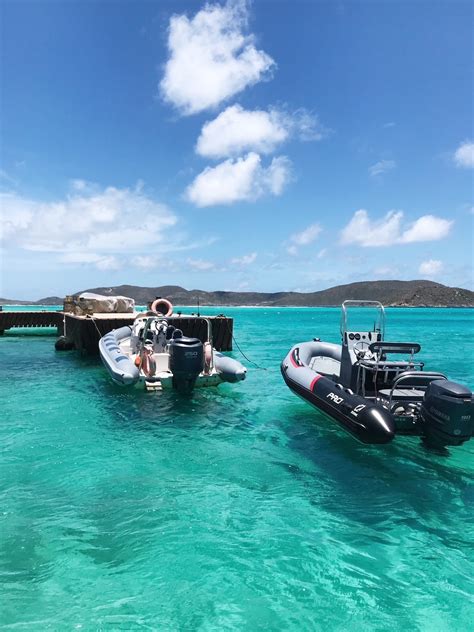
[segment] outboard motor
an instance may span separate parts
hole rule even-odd
[[[469,439],[474,433],[474,405],[471,391],[465,386],[446,380],[434,380],[427,386],[421,408],[421,417],[425,440],[428,445],[438,448],[460,445]]]
[[[203,348],[203,344],[199,339],[182,336],[171,339],[169,343],[169,355],[170,353],[169,368],[173,375],[173,387],[182,392],[189,392],[193,390],[197,376],[203,371],[204,355]]]

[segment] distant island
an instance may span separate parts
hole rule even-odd
[[[90,288],[85,291],[106,295],[123,295],[134,299],[137,305],[144,305],[158,296],[167,298],[176,305],[187,306],[205,305],[210,306],[252,306],[309,307],[340,306],[345,299],[368,300],[379,300],[384,306],[405,307],[474,307],[474,292],[467,289],[446,286],[432,281],[424,280],[403,281],[393,280],[382,280],[378,281],[366,281],[337,286],[323,290],[309,293],[291,292],[279,292],[273,293],[218,291],[187,290],[179,286],[142,287],[130,285]],[[34,301],[19,301],[11,299],[0,298],[0,305],[13,304],[51,305],[62,304],[64,297],[53,296]],[[76,296],[82,292],[74,292]]]

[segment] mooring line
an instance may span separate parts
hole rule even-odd
[[[233,332],[230,328],[228,320],[226,320],[226,324],[228,331],[230,334],[234,343],[241,354],[249,363],[253,364],[256,368],[260,370],[268,371],[271,370],[267,367],[263,367],[259,365],[248,357],[242,350],[238,342],[235,337]]]
[[[103,337],[103,335],[100,331],[95,321],[94,317],[89,314],[86,315],[86,320],[87,318],[91,319],[96,329],[98,334],[99,334],[99,339]]]

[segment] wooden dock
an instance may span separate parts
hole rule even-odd
[[[3,335],[6,330],[13,328],[35,328],[39,327],[44,328],[62,328],[63,314],[59,311],[6,311],[0,310],[0,335]]]
[[[137,314],[96,314],[78,315],[61,311],[0,311],[0,335],[10,328],[18,328],[55,327],[62,343],[57,345],[58,349],[75,349],[91,354],[98,354],[98,342],[100,337],[112,330],[127,325],[131,325]],[[233,327],[233,319],[223,316],[213,316],[207,318],[211,321],[213,340],[213,346],[219,351],[232,351]],[[207,338],[207,325],[203,320],[194,316],[176,315],[166,319],[173,325],[180,328],[186,336],[196,337],[204,342]]]

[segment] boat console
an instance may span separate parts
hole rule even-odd
[[[421,347],[418,343],[406,342],[388,342],[384,340],[385,330],[385,311],[383,305],[377,301],[355,301],[351,300],[343,302],[341,320],[342,349],[341,362],[341,379],[343,383],[348,383],[355,392],[363,396],[376,397],[379,390],[390,388],[397,377],[405,371],[423,370],[423,363],[414,360],[414,356],[420,351]],[[373,330],[354,331],[349,329],[349,316],[354,308],[368,308],[375,310]],[[405,358],[393,358],[393,356],[403,354]]]

